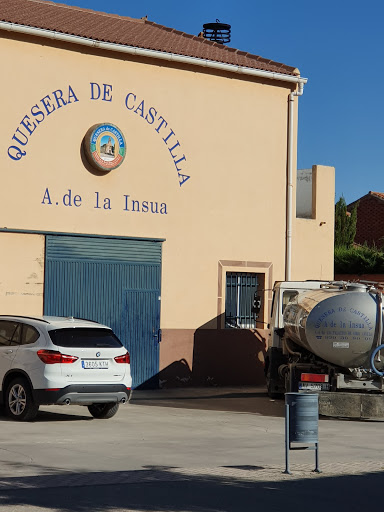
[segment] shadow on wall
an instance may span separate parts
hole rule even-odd
[[[188,363],[185,359],[181,359],[174,362],[159,372],[158,376],[159,378],[159,388],[175,388],[193,386],[192,373],[191,369]]]
[[[221,386],[230,385],[261,385],[265,382],[264,375],[264,360],[266,352],[266,339],[258,330],[242,329],[211,329],[207,326],[203,326],[196,330],[194,339],[192,379],[194,385],[202,386],[207,385]],[[214,320],[219,323],[220,318]]]
[[[264,359],[266,352],[267,340],[266,331],[261,330],[235,329],[219,329],[214,327],[220,325],[221,317],[217,317],[196,330],[193,336],[193,355],[191,367],[186,359],[177,360],[160,371],[157,377],[159,387],[168,388],[198,386],[239,386],[244,385],[259,386],[265,384],[264,369]],[[141,389],[158,387],[153,385],[154,379],[148,381],[140,386]]]

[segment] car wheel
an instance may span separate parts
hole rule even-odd
[[[20,377],[13,380],[9,385],[6,392],[6,398],[5,402],[6,412],[8,416],[15,420],[22,421],[31,421],[36,417],[39,407],[39,405],[34,402],[31,389],[26,379]]]
[[[119,404],[117,403],[108,403],[104,404],[93,404],[89,406],[88,405],[88,409],[91,414],[94,418],[101,419],[108,419],[114,416],[117,412],[119,408]]]

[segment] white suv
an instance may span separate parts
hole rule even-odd
[[[131,388],[130,355],[110,328],[95,322],[73,318],[51,317],[46,316],[36,318],[0,315],[0,398],[5,406],[7,414],[15,420],[28,421],[35,418],[40,404],[76,404],[86,406],[94,418],[110,418],[116,414],[120,404],[128,401]]]

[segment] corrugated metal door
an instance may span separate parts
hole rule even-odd
[[[130,313],[126,315],[126,335],[129,343],[131,358],[133,362],[132,367],[132,373],[133,381],[142,387],[153,388],[158,387],[158,378],[159,344],[161,340],[160,321],[160,299],[158,290],[140,290],[130,289],[125,291],[125,310]],[[139,360],[141,364],[134,364]],[[142,340],[146,340],[144,344]]]
[[[44,314],[48,315],[71,316],[90,319],[111,326],[132,355],[133,387],[146,383],[151,386],[156,385],[159,368],[159,348],[156,336],[159,331],[161,274],[161,242],[149,241],[49,235],[46,239],[46,256],[45,279]]]

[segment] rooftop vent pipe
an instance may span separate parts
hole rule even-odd
[[[203,34],[204,38],[214,41],[221,44],[229,43],[230,41],[231,29],[231,25],[222,23],[217,19],[215,23],[208,23],[203,25]]]

